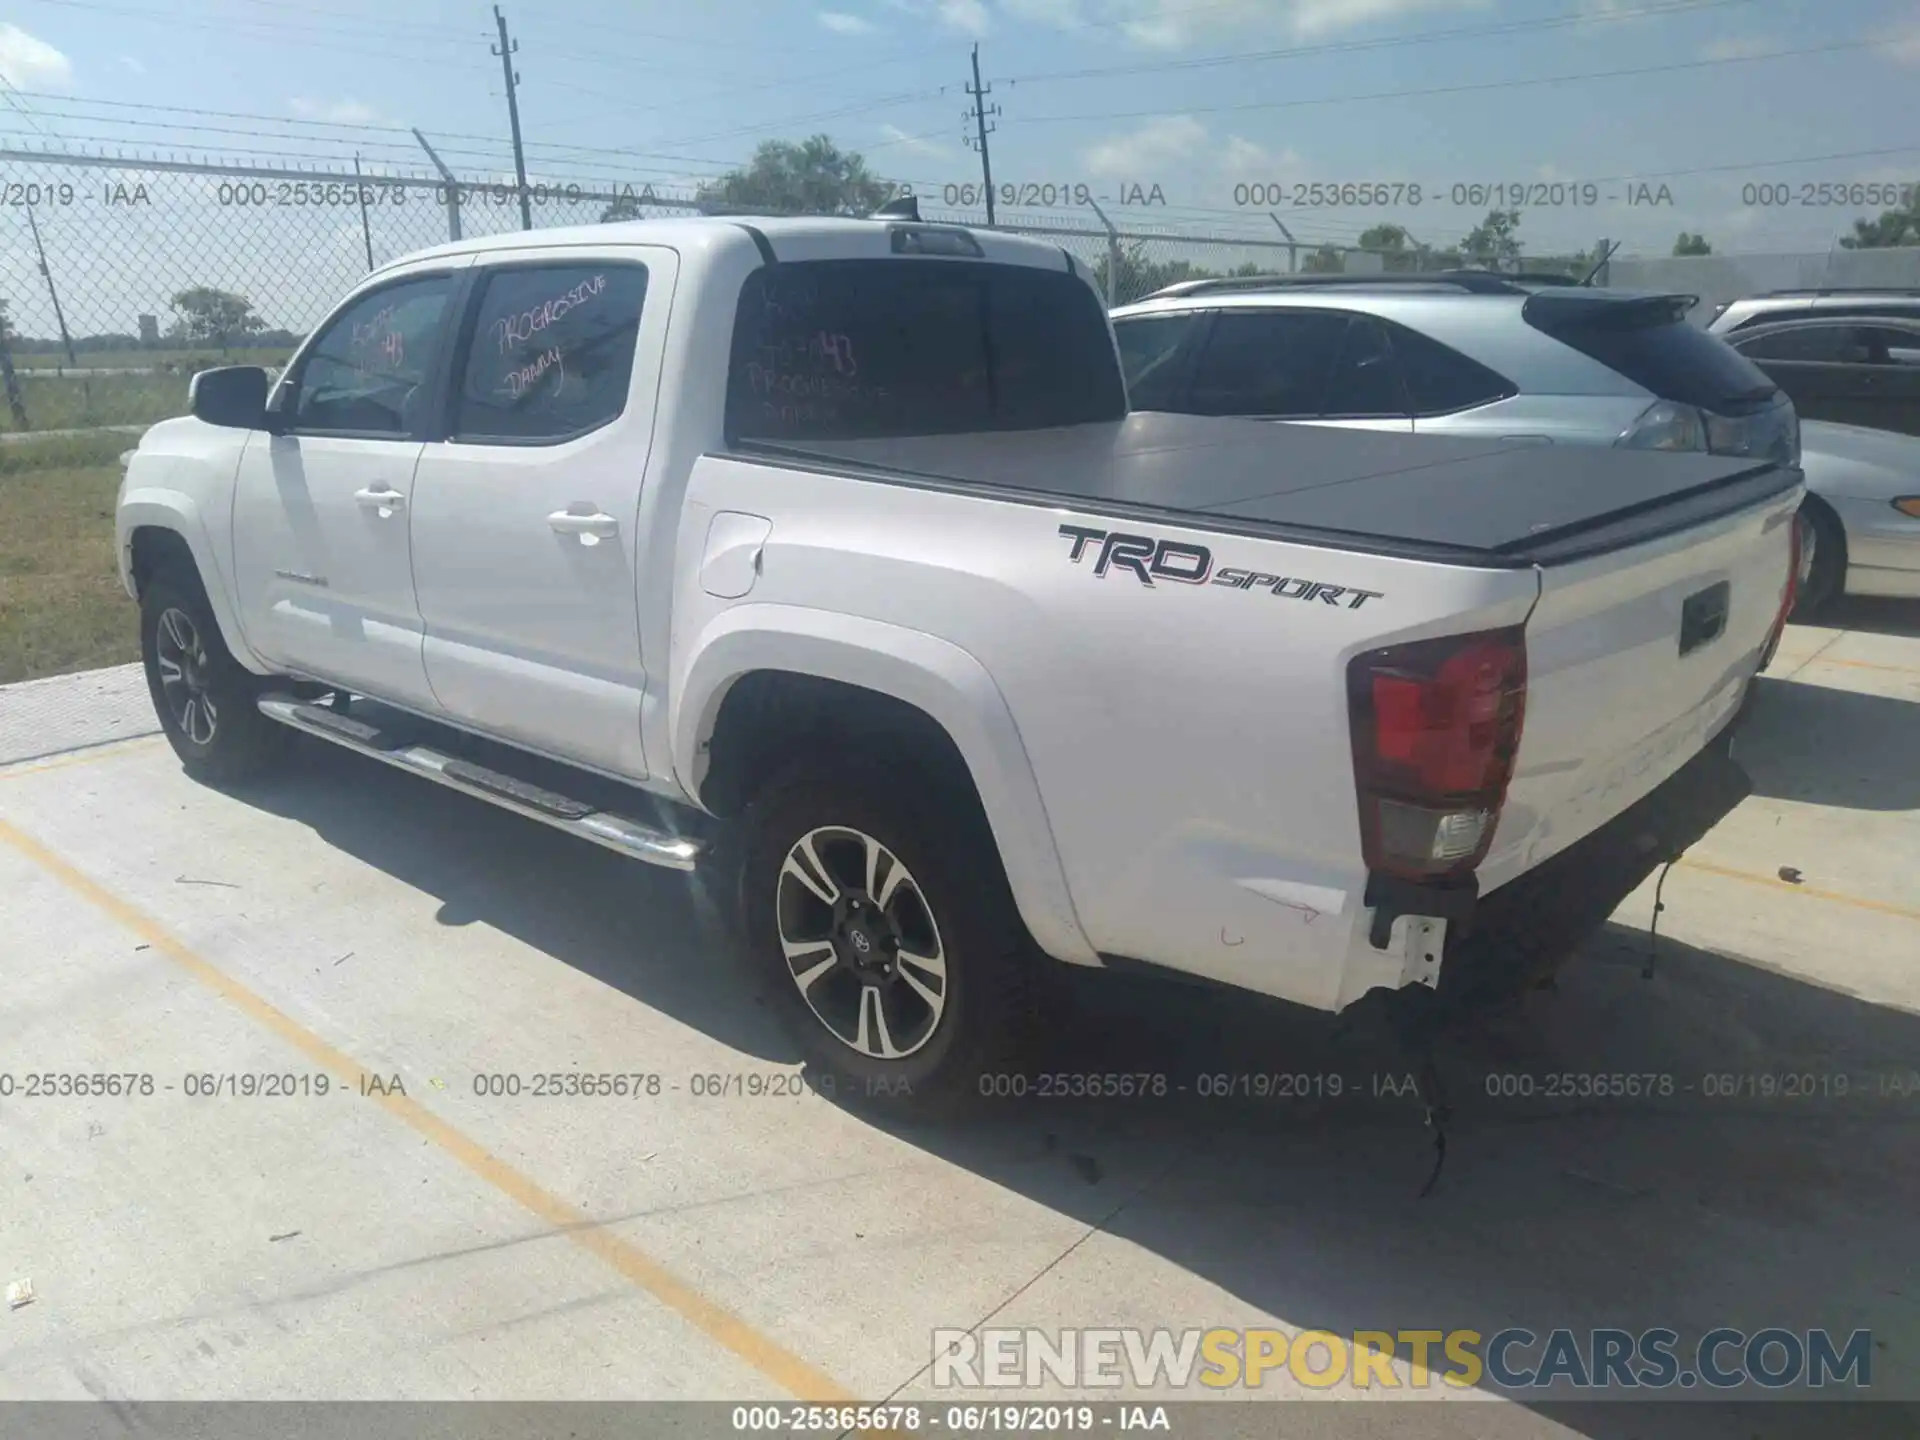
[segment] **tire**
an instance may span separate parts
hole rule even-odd
[[[1803,501],[1797,518],[1803,522],[1802,541],[1803,550],[1810,535],[1813,550],[1810,566],[1805,566],[1803,578],[1791,616],[1803,621],[1814,617],[1835,598],[1843,586],[1846,568],[1846,545],[1844,533],[1831,509],[1815,500]]]
[[[188,773],[198,780],[219,784],[236,782],[266,769],[285,753],[287,730],[259,713],[255,705],[263,683],[238,663],[226,647],[198,577],[169,568],[154,576],[142,590],[140,628],[142,657],[150,694],[163,731]]]
[[[739,854],[741,936],[747,955],[772,992],[771,1002],[824,1092],[838,1098],[920,1116],[950,1115],[979,1097],[992,1074],[1013,1069],[1036,1028],[1037,978],[1043,958],[1019,918],[990,832],[970,790],[903,779],[927,772],[908,757],[890,763],[830,755],[799,762],[772,778],[742,815]]]

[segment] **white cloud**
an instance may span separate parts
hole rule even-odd
[[[137,75],[143,75],[147,73],[147,67],[142,61],[135,57],[128,55],[120,55],[117,60],[124,68]]]
[[[1079,0],[1000,0],[1000,8],[1011,16],[1041,24],[1064,28],[1086,24]]]
[[[322,102],[300,97],[289,100],[289,107],[299,118],[349,125],[375,124],[380,118],[379,113],[372,107],[354,99]]]
[[[1381,21],[1431,10],[1479,10],[1489,8],[1488,0],[1293,0],[1291,7],[1292,28],[1295,34],[1301,36],[1323,36]]]
[[[1231,171],[1263,171],[1271,165],[1271,156],[1266,148],[1239,135],[1230,135],[1219,157],[1222,168]]]
[[[1901,63],[1920,64],[1920,20],[1913,20],[1884,33],[1876,45],[1877,52]]]
[[[819,23],[825,28],[836,33],[846,35],[863,35],[873,33],[876,28],[871,22],[860,16],[848,12],[822,11],[817,16]]]
[[[1090,174],[1153,184],[1165,178],[1162,172],[1196,154],[1209,138],[1206,128],[1189,114],[1150,119],[1133,130],[1097,144],[1086,151],[1083,161]]]
[[[951,28],[966,34],[977,36],[986,34],[990,26],[989,14],[982,0],[939,0],[937,7],[940,18]]]
[[[1000,0],[1000,9],[1017,19],[1059,28],[1091,27],[1094,39],[1117,36],[1143,49],[1178,51],[1210,39],[1229,39],[1244,31],[1279,36],[1320,36],[1424,10],[1476,10],[1488,8],[1493,0],[1214,0],[1197,6],[1193,0]],[[1603,4],[1630,4],[1639,0],[1593,0]]]
[[[15,89],[34,90],[63,89],[72,82],[72,66],[68,57],[54,47],[10,23],[0,23],[0,78]]]
[[[891,123],[882,123],[881,129],[886,138],[885,145],[932,158],[951,158],[955,153],[952,147],[941,144],[927,136],[913,134]]]
[[[1724,36],[1709,42],[1701,48],[1701,58],[1708,60],[1732,60],[1773,53],[1779,49],[1778,43],[1762,36]]]

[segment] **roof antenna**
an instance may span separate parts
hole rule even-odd
[[[1579,283],[1583,287],[1590,287],[1595,277],[1607,264],[1611,257],[1617,250],[1622,242],[1614,241],[1608,247],[1600,259]]]
[[[908,192],[888,201],[873,212],[870,218],[880,219],[905,220],[915,222],[921,222],[917,196]]]

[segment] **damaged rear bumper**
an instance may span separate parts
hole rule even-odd
[[[1547,978],[1659,866],[1678,857],[1703,836],[1751,792],[1751,781],[1731,754],[1732,724],[1709,746],[1637,803],[1571,847],[1475,902],[1466,923],[1451,927],[1437,991],[1442,1003],[1460,1003],[1510,994]]]

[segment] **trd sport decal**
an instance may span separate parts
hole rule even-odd
[[[1092,544],[1099,543],[1092,573],[1103,578],[1116,569],[1131,573],[1143,584],[1151,588],[1157,579],[1191,585],[1211,584],[1244,590],[1262,589],[1282,598],[1319,601],[1358,610],[1368,599],[1381,598],[1383,593],[1292,577],[1225,567],[1215,570],[1210,549],[1202,545],[1071,525],[1060,525],[1059,534],[1071,540],[1070,561],[1081,564]]]

